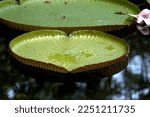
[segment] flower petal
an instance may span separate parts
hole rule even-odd
[[[143,10],[138,14],[140,15],[145,19],[147,19],[150,15],[150,10],[149,9],[145,9]]]
[[[149,26],[150,28],[150,26],[144,25],[146,26],[142,26],[137,24],[136,26],[139,31],[144,35],[149,35],[150,33]]]
[[[142,30],[144,28],[142,26],[138,25],[136,25],[136,26],[138,30]]]
[[[144,19],[144,22],[147,24],[145,25],[150,25],[150,19],[148,18],[149,19]]]
[[[144,19],[141,15],[139,15],[137,21],[137,23],[141,23]]]
[[[141,30],[139,31],[144,35],[149,35],[150,33],[149,28],[144,28]]]

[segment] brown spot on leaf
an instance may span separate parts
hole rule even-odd
[[[64,16],[62,16],[62,19],[66,19],[66,17]]]
[[[47,0],[43,2],[46,4],[51,3],[51,2]]]
[[[64,4],[69,4],[66,2],[64,2]]]
[[[120,11],[116,12],[115,13],[115,14],[122,15],[126,15],[126,14]]]
[[[56,20],[65,20],[66,18],[66,16],[60,16],[62,17],[57,17]]]

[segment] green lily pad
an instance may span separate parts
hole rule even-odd
[[[150,3],[150,0],[145,0],[149,3]]]
[[[65,33],[61,31],[53,30],[41,30],[39,31],[35,31],[24,34],[18,37],[17,37],[11,41],[9,46],[10,48],[11,57],[22,64],[49,71],[66,74],[73,74],[96,70],[101,71],[99,72],[105,71],[105,76],[114,74],[125,68],[127,64],[128,49],[128,45],[123,41],[120,39],[116,37],[102,32],[96,31],[87,31],[89,30],[76,31],[70,34],[69,36]],[[92,74],[95,72],[91,72]]]
[[[3,23],[8,25],[8,26],[16,28],[22,30],[28,31],[40,29],[59,29],[69,33],[75,30],[82,29],[94,29],[98,30],[107,31],[117,30],[123,28],[124,26],[128,26],[132,24],[134,20],[126,15],[122,15],[117,13],[120,12],[133,14],[136,14],[140,12],[137,6],[127,1],[123,0],[19,0],[22,2],[18,3],[14,0],[6,0],[4,1],[0,1],[0,21]]]

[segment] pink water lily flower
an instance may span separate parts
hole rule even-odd
[[[142,21],[144,21],[146,25],[150,25],[150,10],[146,9],[145,9],[143,10],[142,10],[138,16],[137,23],[142,23]]]
[[[150,10],[149,9],[145,9],[141,11],[138,15],[128,14],[128,15],[136,18],[137,19],[137,23],[139,23],[139,24],[143,22],[147,25],[150,25]]]
[[[138,14],[136,15],[132,14],[128,14],[128,15],[136,18],[137,20],[137,29],[144,35],[149,35],[150,33],[149,29],[150,25],[150,10],[149,9],[145,9],[143,10]]]

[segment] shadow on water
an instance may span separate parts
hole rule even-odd
[[[19,35],[25,33],[20,31],[9,28],[0,24],[0,99],[150,99],[150,50],[149,46],[150,42],[150,37],[141,35],[139,32],[135,32],[123,38],[130,46],[129,64],[128,67],[121,72],[115,75],[110,78],[106,78],[102,79],[98,82],[85,83],[75,82],[77,83],[72,82],[68,83],[54,83],[46,81],[42,81],[34,78],[28,77],[20,73],[13,69],[9,62],[8,44],[10,40]]]

